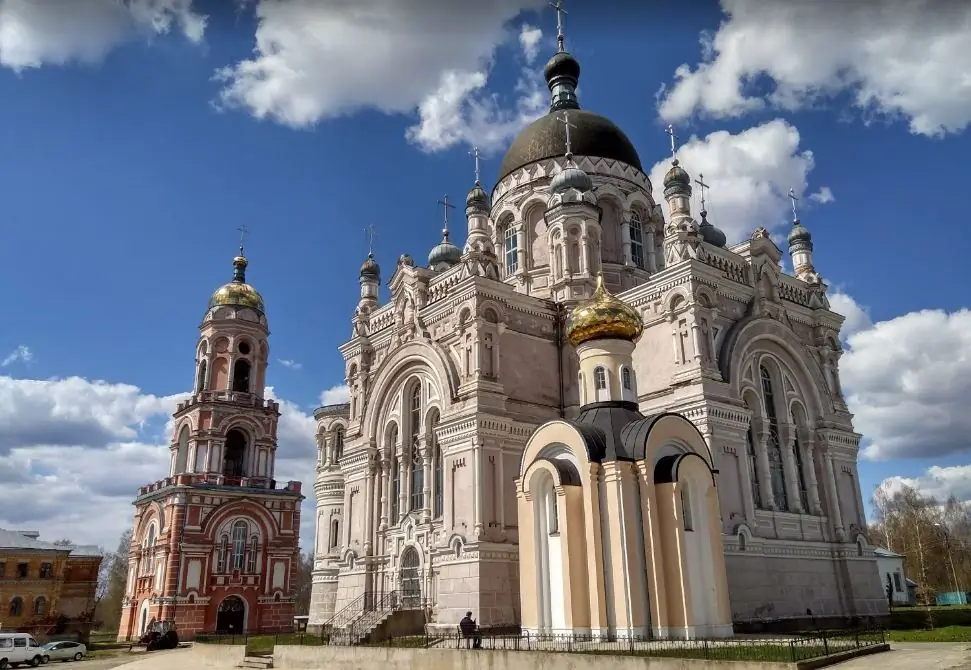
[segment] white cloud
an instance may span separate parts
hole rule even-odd
[[[530,64],[534,62],[539,53],[539,47],[543,36],[543,32],[540,28],[524,23],[521,27],[519,35],[519,40],[526,62]]]
[[[8,355],[0,362],[0,367],[7,367],[15,363],[19,362],[27,364],[33,361],[33,355],[28,346],[23,345],[19,345]]]
[[[781,119],[776,119],[733,135],[726,131],[714,132],[703,138],[692,137],[677,150],[677,157],[694,180],[704,174],[704,181],[711,187],[707,193],[709,220],[725,232],[731,244],[750,235],[755,228],[762,226],[771,229],[782,224],[790,204],[787,194],[791,187],[800,198],[805,192],[808,176],[814,166],[813,153],[808,150],[800,150],[800,135],[797,129]],[[655,199],[661,203],[667,217],[667,205],[663,197],[663,177],[670,167],[670,159],[655,163],[650,173]],[[699,201],[700,189],[694,183],[695,200]],[[701,204],[696,201],[694,213],[697,219]]]
[[[685,64],[676,69],[674,85],[659,92],[659,112],[664,119],[676,122],[698,113],[718,117],[735,117],[769,105],[790,110],[815,104],[847,91],[854,105],[868,121],[877,115],[906,118],[913,133],[934,136],[962,131],[971,120],[971,4],[944,0],[903,0],[889,4],[880,0],[860,0],[842,4],[836,12],[829,3],[799,2],[766,3],[759,0],[721,0],[726,17],[714,35],[702,35],[702,62],[693,68]],[[773,84],[767,92],[758,90],[766,76]]]
[[[303,369],[302,363],[296,361],[291,359],[278,359],[278,362],[285,367],[290,369],[297,370]]]
[[[194,44],[203,39],[207,18],[192,10],[192,0],[75,0],[68,2],[53,0],[0,0],[0,65],[19,71],[49,65],[64,65],[75,61],[88,64],[100,62],[110,50],[138,36],[162,35],[177,30]]]
[[[847,394],[847,401],[855,416],[855,427],[869,440],[862,453],[863,457],[873,460],[900,458],[933,458],[951,454],[971,452],[971,413],[967,410],[971,389],[971,311],[964,309],[949,314],[941,310],[922,310],[884,321],[849,335],[847,350],[840,363],[841,379]]]
[[[470,140],[486,147],[495,133],[509,134],[530,104],[517,102],[510,111],[501,108],[498,98],[483,92],[495,48],[512,37],[506,25],[524,9],[545,6],[540,0],[498,0],[486,3],[460,3],[443,0],[361,0],[350,4],[341,0],[293,0],[287,3],[263,0],[256,6],[258,22],[254,57],[218,71],[216,77],[225,83],[219,98],[220,106],[243,108],[258,119],[269,119],[296,128],[311,126],[319,121],[371,108],[387,113],[412,113],[418,107],[420,120],[407,136],[429,151]],[[519,97],[531,100],[532,91],[526,86]]]
[[[971,500],[971,465],[959,465],[957,466],[933,466],[917,477],[907,477],[895,476],[884,479],[879,486],[884,487],[890,492],[901,490],[905,486],[919,490],[922,494],[934,497],[939,502],[944,503],[952,494],[957,500],[966,501]]]
[[[822,186],[818,192],[814,193],[809,196],[809,199],[820,204],[827,204],[835,201],[835,197],[831,189],[826,186]]]
[[[320,400],[321,406],[345,403],[349,401],[349,390],[346,384],[337,385],[325,390],[321,393]]]
[[[854,334],[872,328],[872,321],[866,308],[858,304],[855,299],[837,287],[830,290],[829,297],[832,310],[845,317],[840,332],[840,339],[845,341]]]

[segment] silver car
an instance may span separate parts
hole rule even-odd
[[[87,650],[85,645],[81,643],[73,641],[61,641],[57,642],[50,642],[42,646],[43,662],[58,661],[66,662],[71,660],[78,661],[82,660],[86,654]]]

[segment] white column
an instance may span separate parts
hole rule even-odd
[[[374,479],[374,471],[370,456],[369,455],[365,468],[364,507],[365,518],[364,531],[364,551],[365,555],[371,555],[372,543],[373,513]]]
[[[423,501],[422,518],[423,522],[427,523],[431,521],[432,497],[432,463],[433,457],[431,445],[428,444],[426,438],[421,438],[421,451],[424,455],[423,462]]]
[[[788,424],[783,427],[785,438],[782,450],[784,468],[784,472],[787,482],[787,495],[790,511],[797,513],[803,513],[802,504],[799,493],[799,480],[796,461],[794,452],[795,448],[795,426]]]
[[[630,213],[629,211],[622,213],[621,230],[623,261],[624,265],[633,265],[631,249],[630,224],[629,221]]]
[[[844,538],[844,530],[836,477],[835,476],[833,459],[832,455],[828,451],[825,455],[825,461],[827,477],[827,487],[829,491],[829,500],[830,504],[831,520],[837,535],[837,538],[841,540]]]
[[[815,446],[812,441],[806,440],[804,466],[806,470],[808,494],[809,501],[812,514],[821,515],[821,509],[815,465]]]
[[[482,444],[478,437],[473,438],[473,484],[474,488],[473,507],[474,524],[473,531],[473,535],[477,540],[483,536],[483,492],[482,475],[483,471],[482,460]]]
[[[760,436],[757,446],[756,444],[758,463],[760,467],[760,483],[763,500],[763,504],[766,509],[776,510],[773,487],[767,449],[767,433]]]
[[[519,270],[524,272],[526,270],[527,256],[526,242],[527,238],[526,233],[526,222],[521,222],[518,227],[517,236]]]
[[[586,234],[583,234],[580,239],[580,266],[579,271],[583,274],[587,274],[589,267],[588,238]]]
[[[389,495],[390,487],[390,462],[388,458],[384,458],[381,462],[381,471],[382,483],[380,500],[381,514],[379,530],[385,530],[388,526],[390,511],[390,504],[391,500]]]
[[[748,453],[748,441],[744,439],[740,440],[736,438],[731,440],[736,450],[736,454],[740,454],[740,471],[744,478],[744,482],[742,486],[742,493],[743,503],[746,521],[750,524],[754,524],[755,516],[755,508],[754,493],[752,487],[752,481],[755,474],[751,472],[751,465]]]
[[[643,239],[645,260],[646,269],[651,272],[657,271],[655,238],[653,230],[645,226]]]

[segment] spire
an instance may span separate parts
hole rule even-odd
[[[441,270],[453,266],[459,262],[462,254],[461,250],[449,241],[448,216],[449,209],[454,209],[456,206],[450,203],[446,194],[443,199],[438,201],[438,204],[442,205],[444,209],[444,223],[442,231],[442,240],[438,245],[433,248],[429,254],[428,261],[429,267],[435,270]]]
[[[813,262],[813,248],[812,237],[808,230],[802,225],[799,219],[795,203],[800,199],[795,194],[794,189],[790,188],[788,194],[791,203],[793,215],[793,226],[788,236],[788,244],[794,272],[798,278],[811,284],[819,284],[821,280],[815,270]]]
[[[481,176],[480,163],[481,155],[478,147],[474,146],[468,153],[474,157],[475,174],[475,181],[474,185],[467,195],[466,204],[466,211],[467,215],[471,212],[487,212],[489,207],[488,197],[481,186]]]
[[[707,220],[706,192],[711,187],[704,180],[703,174],[699,173],[699,179],[693,181],[701,190],[701,221],[699,225],[699,231],[704,241],[718,247],[724,247],[727,242],[727,238],[723,231],[722,231]]]
[[[566,165],[551,181],[550,188],[553,193],[563,193],[572,187],[583,193],[593,190],[593,185],[591,177],[576,165],[573,158],[570,129],[578,127],[570,122],[569,111],[563,111],[558,120],[565,126],[565,151]]]
[[[676,156],[677,152],[676,142],[678,138],[676,134],[673,125],[668,125],[665,131],[670,136],[670,144],[672,156],[672,166],[664,177],[663,184],[665,188],[664,194],[667,199],[674,194],[691,198],[691,180],[688,174],[680,165],[679,161]]]
[[[447,194],[444,194],[443,200],[439,200],[437,204],[443,205],[444,213],[444,222],[442,231],[443,237],[442,242],[445,243],[449,241],[448,216],[449,209],[454,209],[455,205],[449,203]]]
[[[373,225],[369,225],[365,230],[368,242],[368,252],[367,257],[360,269],[360,278],[367,281],[372,281],[376,283],[380,281],[380,268],[374,258],[373,249],[373,243],[376,236],[376,232]]]
[[[239,254],[233,260],[234,273],[233,282],[245,283],[245,271],[248,264],[244,251],[245,236],[248,230],[244,223],[237,229],[240,233]]]
[[[563,6],[562,0],[557,0],[549,4],[557,11],[557,51],[544,67],[544,75],[551,93],[551,102],[550,111],[554,112],[563,109],[580,109],[576,94],[580,71],[580,65],[572,55],[565,50],[565,42],[563,18],[567,13]]]

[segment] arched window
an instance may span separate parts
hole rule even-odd
[[[47,612],[47,600],[42,596],[40,596],[35,599],[34,604],[34,616],[45,616]]]
[[[335,461],[339,462],[342,457],[344,445],[344,428],[341,426],[337,426],[335,433]]]
[[[248,532],[248,525],[244,520],[239,520],[234,523],[232,527],[232,546],[231,569],[243,571],[245,565],[244,563],[246,550],[246,543]]]
[[[583,375],[582,371],[578,371],[577,376],[578,389],[579,399],[579,403],[581,406],[586,404],[586,396],[584,386],[584,382]]]
[[[228,477],[243,477],[245,474],[244,469],[244,465],[247,447],[247,442],[246,437],[240,430],[232,429],[226,435],[224,451],[222,474]]]
[[[204,359],[200,362],[198,370],[197,388],[196,390],[198,394],[206,390],[207,361]]]
[[[769,432],[766,445],[769,464],[770,478],[772,485],[773,499],[777,510],[787,512],[789,508],[777,417],[772,380],[767,368],[763,364],[760,368],[761,382]]]
[[[390,513],[390,522],[393,526],[399,522],[401,484],[401,464],[397,453],[398,431],[396,425],[391,428],[388,448],[392,456],[391,469],[391,490]]]
[[[339,545],[339,519],[332,519],[330,526],[330,536],[328,548],[329,551],[336,549]]]
[[[259,549],[259,538],[255,535],[250,538],[250,543],[247,554],[246,567],[246,572],[249,574],[258,574],[257,565],[257,560]]]
[[[155,570],[155,555],[156,533],[156,526],[152,523],[149,527],[144,546],[145,554],[145,559],[143,562],[144,570],[143,574],[154,574]]]
[[[15,596],[10,602],[9,609],[9,617],[18,617],[22,615],[23,611],[23,600],[19,596]]]
[[[644,234],[643,227],[639,214],[636,210],[632,210],[629,224],[631,261],[638,268],[645,269],[645,264],[643,238]]]
[[[755,442],[753,435],[754,430],[751,422],[747,434],[747,455],[749,463],[750,477],[754,506],[759,509],[764,509],[764,505],[759,480]]]
[[[250,393],[250,378],[251,366],[249,362],[245,359],[240,358],[235,361],[233,373],[233,382],[232,391],[243,393]]]
[[[680,493],[680,497],[683,521],[683,527],[686,532],[690,532],[693,531],[693,519],[691,506],[690,493],[688,487],[683,484]]]
[[[595,389],[599,391],[607,389],[606,378],[606,373],[604,367],[597,367],[594,371],[595,385]]]
[[[179,433],[177,451],[175,474],[180,474],[186,472],[187,468],[189,445],[189,437],[190,431],[188,425],[185,425]]]
[[[633,391],[633,384],[632,373],[629,367],[624,367],[622,370],[622,380],[623,388],[626,390]]]
[[[411,483],[410,500],[410,511],[422,509],[424,505],[423,491],[424,485],[424,479],[423,456],[420,442],[421,416],[422,411],[421,402],[421,385],[416,383],[411,392],[409,407],[410,453]]]
[[[510,222],[503,231],[504,241],[503,245],[505,257],[505,269],[507,276],[516,272],[518,268],[518,236],[514,225]]]
[[[807,488],[802,455],[802,446],[799,439],[799,432],[798,427],[793,427],[794,435],[793,450],[796,469],[798,490],[801,506],[804,513],[810,513]]]
[[[551,483],[547,496],[548,522],[549,535],[555,535],[559,533],[558,506],[557,494],[555,488]]]
[[[433,442],[434,474],[433,515],[434,518],[439,518],[443,515],[444,503],[444,472],[443,455],[435,433],[435,428],[438,422],[438,418],[436,414],[429,432],[430,438]]]
[[[219,548],[217,555],[217,562],[216,573],[224,573],[228,571],[227,569],[228,565],[229,539],[228,535],[223,535],[221,538]]]

